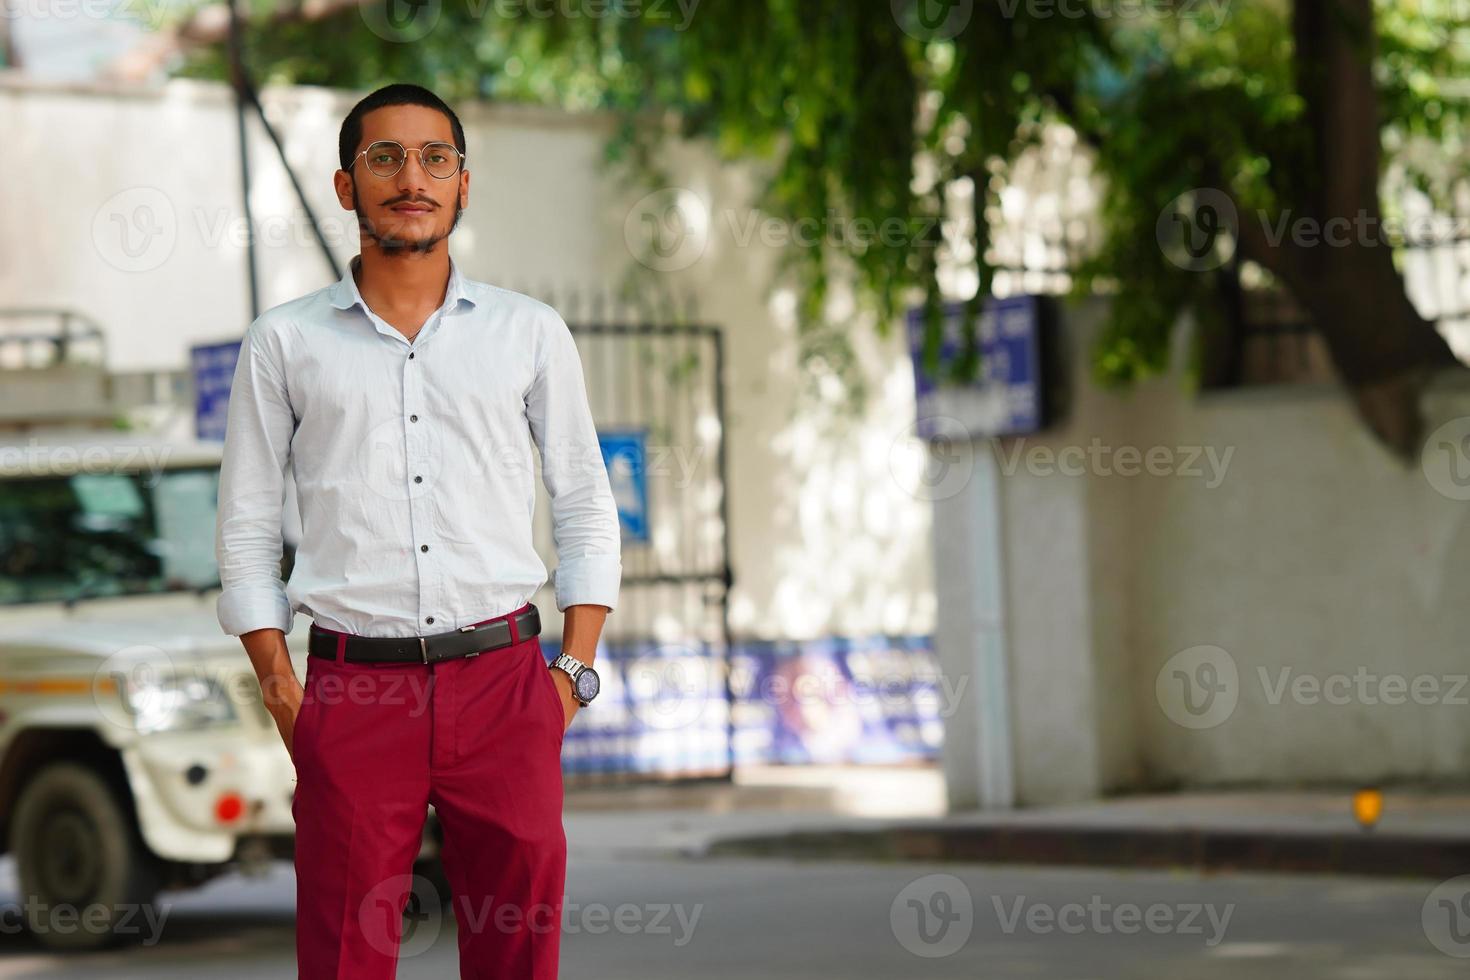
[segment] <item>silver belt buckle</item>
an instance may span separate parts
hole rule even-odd
[[[420,635],[419,641],[421,652],[422,663],[426,665],[429,663],[427,655],[427,649],[426,638]]]

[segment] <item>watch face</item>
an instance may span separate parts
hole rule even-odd
[[[576,680],[576,694],[582,701],[591,701],[597,694],[600,687],[600,681],[595,669],[588,667],[580,672]]]

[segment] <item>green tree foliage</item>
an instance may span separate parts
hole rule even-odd
[[[1407,302],[1389,250],[1364,244],[1316,249],[1262,239],[1258,228],[1283,218],[1379,217],[1380,150],[1427,138],[1443,152],[1427,164],[1404,157],[1410,179],[1442,202],[1466,166],[1467,46],[1456,0],[1147,0],[892,0],[646,0],[636,5],[615,0],[426,0],[435,26],[412,41],[388,40],[356,6],[314,20],[303,8],[254,10],[246,43],[247,58],[260,81],[370,88],[390,79],[417,79],[450,98],[485,98],[615,110],[626,121],[611,151],[657,173],[654,143],[666,119],[685,135],[707,137],[726,155],[766,160],[771,179],[759,206],[778,219],[901,220],[915,235],[863,237],[789,250],[784,272],[800,287],[802,328],[816,342],[832,276],[850,276],[886,332],[906,304],[921,296],[930,312],[930,354],[938,332],[938,252],[974,258],[981,296],[992,284],[986,210],[1004,183],[1006,164],[1051,121],[1067,122],[1091,151],[1104,182],[1101,246],[1078,268],[1078,289],[1107,288],[1117,296],[1094,362],[1101,378],[1123,384],[1162,370],[1173,323],[1189,312],[1208,334],[1229,334],[1227,299],[1238,286],[1239,263],[1193,272],[1167,260],[1155,224],[1180,195],[1206,187],[1223,192],[1241,217],[1239,255],[1288,290],[1313,319],[1370,425],[1391,448],[1410,454],[1418,431],[1412,402],[1427,370],[1449,362],[1448,348]],[[937,221],[956,182],[978,189],[965,231]],[[191,57],[183,73],[226,78],[221,49],[204,48]],[[974,369],[973,349],[958,370]]]

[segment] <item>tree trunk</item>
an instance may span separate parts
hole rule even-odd
[[[1298,85],[1306,106],[1305,117],[1315,158],[1294,184],[1296,210],[1288,215],[1288,237],[1273,245],[1249,217],[1242,217],[1242,252],[1262,262],[1285,281],[1326,342],[1338,370],[1365,421],[1386,446],[1406,461],[1417,455],[1423,426],[1417,401],[1424,385],[1437,369],[1457,363],[1443,337],[1412,307],[1393,261],[1391,245],[1383,239],[1379,193],[1381,130],[1381,110],[1372,71],[1376,47],[1372,0],[1298,0],[1292,10]],[[1293,238],[1289,224],[1301,220],[1310,238]]]

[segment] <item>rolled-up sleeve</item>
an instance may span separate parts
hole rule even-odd
[[[217,616],[225,633],[237,636],[256,629],[273,627],[289,633],[295,620],[281,574],[285,477],[296,420],[287,393],[279,341],[259,318],[248,329],[242,343],[230,390],[220,480],[215,546],[222,590],[217,602]]]
[[[536,375],[526,395],[526,415],[542,461],[542,477],[549,496],[558,564],[553,574],[557,608],[561,611],[574,604],[598,604],[614,609],[621,582],[621,544],[618,514],[586,392],[580,356],[568,327],[559,315],[548,309],[541,335]]]

